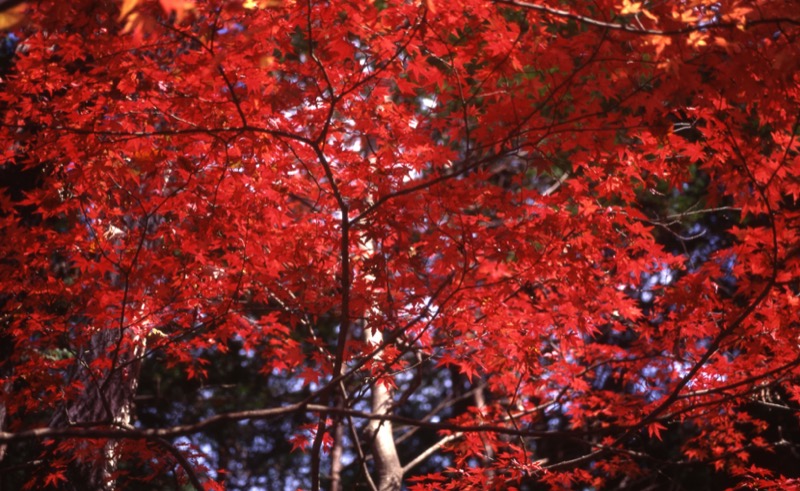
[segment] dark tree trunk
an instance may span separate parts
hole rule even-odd
[[[121,336],[117,330],[107,330],[93,336],[90,344],[77,355],[73,379],[81,382],[84,387],[83,393],[56,412],[51,420],[50,427],[89,426],[130,426],[140,364],[139,358],[145,349],[145,340],[133,335],[127,329]],[[62,489],[69,490],[85,490],[110,491],[116,487],[111,474],[117,465],[115,452],[116,442],[110,441],[98,447],[94,440],[74,442],[73,459],[67,469],[67,480]],[[99,374],[90,368],[94,360],[110,356],[115,362],[111,369]]]

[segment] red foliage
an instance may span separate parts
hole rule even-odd
[[[540,479],[556,487],[597,486],[650,463],[631,441],[680,439],[684,460],[706,462],[761,488],[791,482],[749,462],[750,449],[776,449],[779,442],[759,437],[767,425],[745,409],[765,391],[783,391],[787,408],[798,408],[798,295],[800,291],[800,160],[798,156],[800,21],[789,1],[556,2],[488,1],[165,1],[40,1],[29,7],[12,72],[3,78],[2,164],[36,174],[36,186],[0,195],[0,299],[3,342],[12,347],[2,364],[0,400],[8,415],[2,443],[31,437],[21,433],[59,419],[60,459],[82,458],[84,438],[156,439],[128,425],[140,359],[155,354],[193,379],[208,375],[207,352],[224,352],[233,338],[264,360],[262,373],[289,372],[313,395],[305,404],[330,405],[330,413],[304,405],[291,410],[318,414],[322,421],[296,433],[292,445],[319,453],[333,444],[326,420],[341,413],[340,380],[351,394],[376,381],[393,391],[393,375],[422,365],[429,374],[450,366],[487,391],[486,405],[451,421],[450,468],[414,481],[413,489],[506,489],[524,479]],[[686,248],[665,248],[664,235],[685,246],[690,224],[709,213],[732,221],[728,236],[706,261],[695,261]],[[583,454],[542,464],[529,437],[573,439]],[[126,454],[126,445],[105,445],[117,458],[197,460],[186,452],[170,453],[157,442]],[[701,201],[686,204],[679,199],[698,179],[708,183]],[[550,432],[546,420],[560,410],[569,427]],[[67,477],[58,467],[40,481],[54,486]],[[379,346],[359,336],[369,330],[383,333]],[[277,314],[254,314],[253,305],[270,305]],[[602,375],[627,390],[612,390],[599,380]],[[678,425],[691,426],[695,434],[677,436]]]

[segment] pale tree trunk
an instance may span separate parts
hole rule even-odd
[[[341,474],[342,468],[343,440],[344,426],[341,418],[337,417],[335,423],[335,427],[333,433],[333,446],[331,452],[331,474],[332,478],[330,491],[342,491]]]
[[[373,442],[373,453],[375,465],[378,476],[377,485],[378,491],[400,491],[403,477],[403,468],[400,462],[394,440],[392,424],[389,420],[372,420],[367,428],[368,434]],[[372,413],[378,416],[387,415],[392,411],[392,393],[385,385],[378,380],[372,384],[371,390],[372,396]],[[374,346],[380,345],[383,341],[382,333],[376,329],[367,329],[366,337],[369,343]],[[381,359],[380,352],[375,359]]]
[[[372,441],[375,470],[378,476],[375,486],[378,491],[400,491],[402,485],[403,471],[396,448],[391,421],[387,420],[372,419],[366,428],[367,437]],[[380,380],[375,380],[371,385],[371,413],[377,416],[389,415],[393,408],[393,402],[392,391]],[[383,334],[378,326],[383,323],[377,322],[371,326],[368,319],[364,333],[365,340],[369,345],[376,347],[380,346],[384,340]],[[362,253],[364,258],[371,257],[376,251],[375,241],[369,239],[363,245]],[[382,318],[380,309],[374,304],[371,309],[376,320]],[[375,277],[371,274],[367,274],[364,279],[369,283],[374,283]],[[380,362],[383,358],[383,352],[379,351],[375,356],[375,361]]]
[[[5,431],[6,423],[7,412],[5,404],[0,401],[0,431]],[[0,444],[0,462],[1,464],[4,458],[7,446],[6,444]],[[7,384],[0,387],[4,394],[2,395],[7,396],[10,387]]]
[[[60,408],[51,419],[50,426],[56,428],[80,425],[95,425],[129,427],[132,419],[133,399],[136,391],[140,363],[138,359],[145,350],[145,339],[132,335],[126,329],[121,340],[119,331],[109,330],[94,335],[88,348],[78,354],[73,379],[79,380],[84,387],[83,393]],[[112,441],[100,448],[90,448],[91,442],[76,442],[75,460],[70,463],[67,472],[67,480],[62,489],[105,491],[115,489],[115,484],[111,475],[116,466],[116,443]],[[99,376],[89,368],[95,359],[109,356],[116,357],[114,369]]]
[[[14,370],[13,366],[5,366],[0,373],[0,379],[4,379],[4,383],[0,383],[0,431],[5,431],[7,424],[8,414],[6,406],[3,401],[7,400],[11,391],[12,385],[9,381],[13,379],[12,375]],[[13,352],[13,343],[10,338],[4,334],[0,334],[0,359],[10,359]],[[6,456],[7,444],[0,444],[0,465]],[[0,491],[2,491],[3,485],[3,479],[0,475]],[[5,328],[7,324],[3,323],[0,328]],[[0,305],[2,305],[2,300],[0,300]]]
[[[486,403],[484,395],[484,386],[481,385],[477,387],[476,386],[474,394],[475,407],[483,414],[486,408]],[[494,459],[494,451],[484,434],[481,434],[481,438],[484,445],[485,455],[483,459],[484,465],[489,466]],[[492,483],[494,479],[494,472],[490,470],[487,473],[488,483]]]

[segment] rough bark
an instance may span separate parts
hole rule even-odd
[[[81,382],[85,389],[77,398],[64,404],[53,416],[49,425],[55,429],[78,425],[130,426],[133,407],[133,400],[136,390],[140,363],[137,359],[145,350],[145,340],[126,331],[120,341],[119,331],[109,330],[94,335],[88,347],[78,353],[73,378]],[[92,448],[93,441],[88,440],[75,443],[74,454],[79,457],[67,468],[67,481],[62,489],[107,491],[114,489],[115,484],[111,476],[116,464],[115,442],[107,442],[103,448]],[[117,352],[116,363],[113,368],[99,375],[90,367],[95,359],[108,356],[110,352]]]

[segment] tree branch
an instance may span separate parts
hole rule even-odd
[[[425,450],[412,460],[405,465],[402,469],[404,474],[422,462],[446,444],[463,436],[463,433],[457,432],[443,438]]]
[[[391,414],[378,414],[345,408],[330,407],[325,405],[296,403],[288,406],[224,413],[217,414],[193,424],[180,425],[164,428],[141,429],[135,428],[110,427],[105,423],[94,426],[90,423],[60,428],[43,427],[15,432],[0,432],[0,444],[40,439],[65,439],[69,438],[82,439],[104,438],[113,439],[144,439],[171,438],[195,434],[224,423],[246,420],[263,420],[302,411],[315,413],[328,412],[368,420],[389,421],[410,426],[415,426],[434,431],[446,430],[468,433],[495,433],[514,436],[549,437],[579,436],[600,433],[599,431],[556,431],[518,430],[512,427],[487,424],[471,426],[444,422],[435,423]]]
[[[180,450],[167,440],[163,438],[155,438],[154,440],[170,452],[170,453],[176,460],[180,466],[184,469],[191,484],[195,487],[197,491],[202,491],[205,489],[191,464],[187,458],[182,454]]]
[[[600,28],[650,36],[679,36],[698,31],[741,28],[745,29],[759,25],[770,24],[778,24],[782,23],[800,26],[800,20],[787,17],[766,18],[739,22],[713,22],[702,24],[698,24],[677,29],[663,30],[642,28],[620,23],[608,22],[566,11],[538,4],[515,0],[494,0],[496,4],[508,5],[536,11],[555,17],[570,19],[586,25]]]

